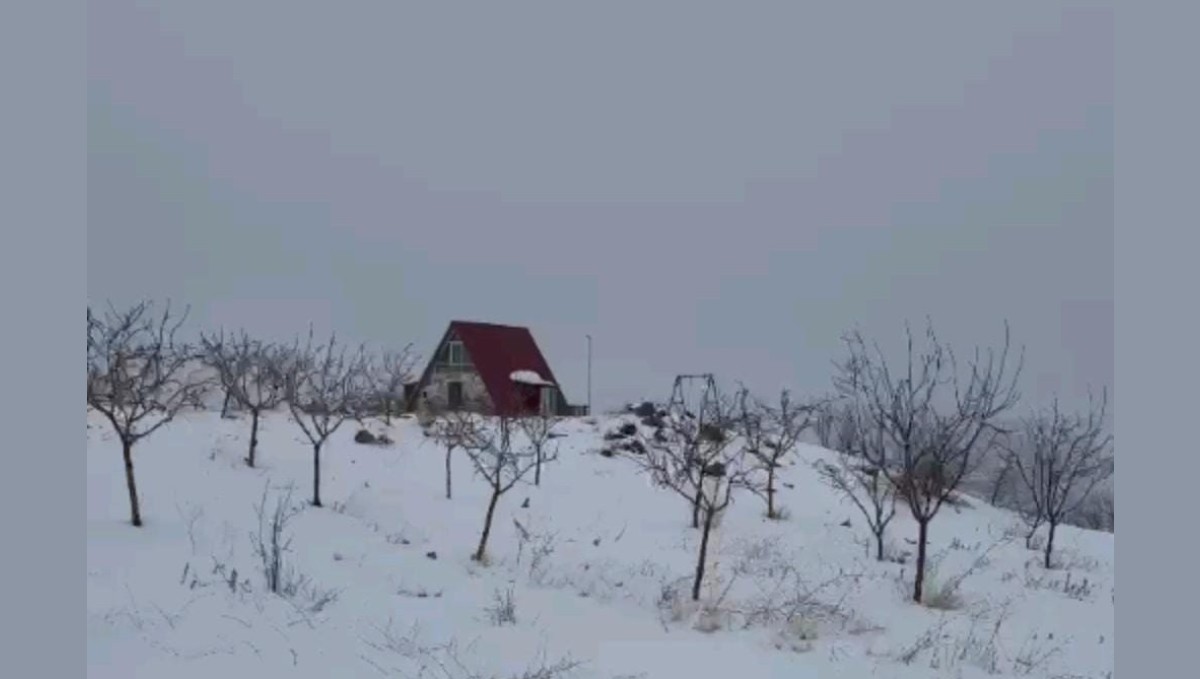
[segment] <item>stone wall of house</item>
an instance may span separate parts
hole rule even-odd
[[[474,371],[459,371],[449,372],[434,369],[423,394],[431,406],[436,407],[443,406],[448,403],[449,391],[449,383],[457,381],[462,383],[464,402],[468,405],[480,404],[486,406],[490,406],[490,398],[481,377]]]

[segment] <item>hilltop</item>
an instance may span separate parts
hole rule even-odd
[[[486,488],[461,455],[454,462],[454,497],[445,499],[444,450],[410,418],[367,427],[393,441],[388,445],[359,445],[352,422],[339,430],[323,454],[322,509],[305,506],[312,485],[312,450],[285,414],[271,413],[261,425],[258,469],[244,465],[249,425],[208,412],[189,412],[137,445],[135,456],[145,527],[131,528],[120,448],[105,420],[89,412],[87,437],[88,667],[93,677],[471,677],[583,678],[764,677],[1112,677],[1114,622],[1113,535],[1063,525],[1058,538],[1061,567],[1047,572],[1017,535],[1015,515],[972,498],[942,511],[930,527],[935,584],[962,581],[946,611],[908,601],[914,524],[903,506],[889,530],[889,561],[872,560],[867,529],[856,509],[822,481],[812,465],[834,453],[802,443],[780,478],[785,520],[767,521],[759,497],[738,495],[714,534],[713,563],[704,597],[710,614],[695,611],[682,596],[694,565],[698,534],[680,497],[652,485],[627,458],[602,456],[605,434],[636,418],[619,415],[564,420],[558,426],[559,459],[546,467],[541,486],[519,485],[499,501],[486,565],[471,560],[487,505]],[[289,491],[297,512],[287,525],[284,581],[295,591],[283,596],[267,592],[261,561],[253,549],[261,525],[256,508],[264,500],[268,515]]]

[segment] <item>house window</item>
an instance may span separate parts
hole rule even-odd
[[[439,351],[439,357],[435,369],[440,372],[455,373],[474,370],[462,340],[453,339],[445,343]]]
[[[464,366],[470,365],[463,343],[458,340],[450,340],[445,346],[443,354],[443,360],[447,365]]]

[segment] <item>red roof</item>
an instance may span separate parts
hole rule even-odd
[[[534,370],[544,379],[557,385],[557,381],[528,328],[495,324],[455,320],[451,322],[437,349],[451,336],[455,336],[462,342],[489,394],[496,414],[503,415],[516,414],[521,408],[518,386],[511,379],[511,374],[520,370]],[[427,382],[429,372],[437,358],[436,350],[421,381],[422,385]],[[559,403],[563,402],[560,386],[558,392]]]

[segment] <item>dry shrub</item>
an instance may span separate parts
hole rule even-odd
[[[813,583],[792,564],[794,560],[780,551],[777,539],[768,539],[750,543],[742,552],[741,557],[734,565],[734,574],[755,587],[753,593],[730,605],[742,628],[776,627],[776,647],[800,651],[809,651],[821,628],[847,629],[852,626],[862,626],[846,604],[846,600],[855,592],[863,574],[839,570],[822,581]]]
[[[419,638],[419,629],[415,624],[407,634],[396,633],[390,620],[386,627],[377,628],[377,639],[363,639],[364,644],[375,652],[374,657],[361,656],[364,661],[371,665],[384,676],[425,677],[432,679],[563,679],[576,673],[584,664],[567,656],[551,662],[543,651],[533,658],[524,670],[497,674],[493,667],[485,670],[472,667],[455,639],[439,644],[424,644]]]
[[[944,615],[896,657],[903,663],[912,664],[923,657],[930,669],[941,672],[956,671],[961,677],[964,667],[975,667],[990,675],[1009,675],[1028,676],[1039,670],[1047,661],[1062,649],[1053,643],[1053,634],[1042,638],[1036,633],[1029,636],[1021,646],[1010,653],[1000,641],[1000,632],[1008,618],[1007,602],[993,615],[994,609],[986,606],[980,607],[969,615],[967,630],[954,633],[949,626],[957,618]]]
[[[951,580],[943,582],[938,576],[936,569],[930,567],[927,571],[922,603],[927,607],[936,610],[948,611],[959,610],[963,605],[963,599],[958,590],[957,581]]]
[[[1035,575],[1033,570],[1027,570],[1025,576],[1025,586],[1030,589],[1060,593],[1072,599],[1082,601],[1091,600],[1096,585],[1086,577],[1072,579],[1071,573],[1066,573],[1065,577],[1058,577],[1050,575]]]
[[[491,624],[498,626],[513,625],[517,624],[516,602],[513,587],[502,590],[496,590],[493,595],[493,603],[484,609]]]
[[[818,637],[818,625],[816,621],[803,617],[795,617],[784,625],[774,636],[774,647],[779,650],[789,650],[796,653],[805,653],[811,651],[814,643]]]

